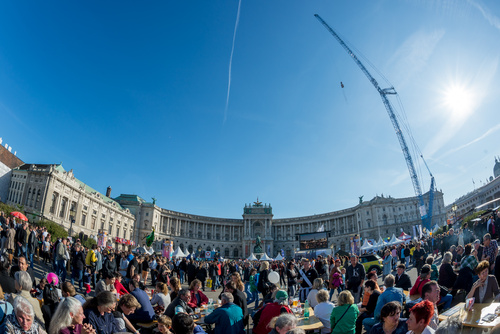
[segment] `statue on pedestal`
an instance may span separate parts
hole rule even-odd
[[[254,248],[254,253],[258,254],[263,252],[261,239],[259,235],[257,235],[256,240],[256,244]]]

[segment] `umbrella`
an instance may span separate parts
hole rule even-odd
[[[28,219],[23,213],[19,212],[11,212],[11,215],[22,220],[27,221],[28,221]]]

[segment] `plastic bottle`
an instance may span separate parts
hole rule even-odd
[[[180,306],[176,306],[175,309],[175,314],[181,313],[183,312],[183,308]]]
[[[306,300],[304,306],[304,318],[305,320],[309,320],[309,305],[308,300]]]
[[[208,310],[207,308],[208,314],[209,314],[213,312],[214,310],[213,302],[210,302],[208,306]]]

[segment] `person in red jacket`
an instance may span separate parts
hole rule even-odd
[[[202,286],[201,280],[195,279],[191,282],[189,289],[191,292],[190,296],[191,295],[190,299],[188,303],[188,306],[194,309],[200,307],[201,305],[208,304],[208,299],[204,293],[199,290]]]
[[[287,305],[288,301],[288,295],[286,291],[282,290],[278,290],[275,295],[274,302],[265,304],[260,310],[256,312],[253,318],[254,327],[253,328],[253,334],[266,334],[270,333],[272,329],[268,326],[272,318],[284,313],[293,314],[291,310]]]
[[[430,265],[427,264],[423,266],[421,270],[420,275],[417,279],[413,287],[412,287],[410,291],[410,295],[421,295],[422,289],[425,284],[430,281],[430,277],[431,269]]]
[[[122,274],[118,273],[114,283],[114,287],[115,287],[117,293],[121,296],[129,293],[126,289],[121,282],[122,280]]]

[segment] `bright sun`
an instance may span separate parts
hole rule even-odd
[[[472,112],[475,103],[474,94],[468,89],[464,86],[455,84],[454,83],[444,91],[444,104],[450,111],[453,115],[460,118],[465,117]]]

